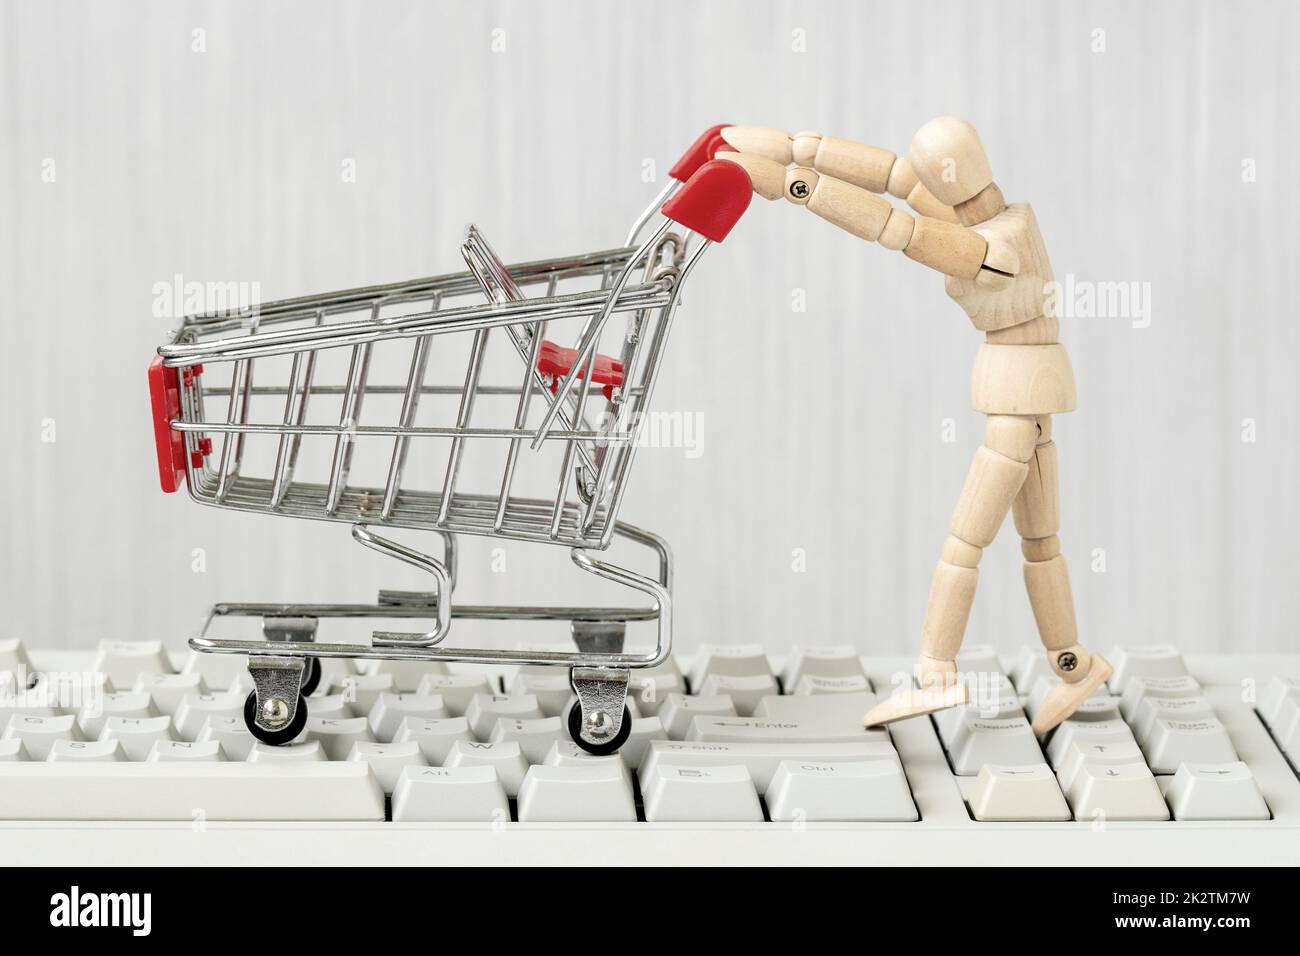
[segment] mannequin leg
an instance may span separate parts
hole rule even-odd
[[[864,724],[869,727],[962,704],[968,700],[968,689],[957,673],[955,658],[961,644],[978,581],[978,564],[984,548],[994,539],[1029,471],[1028,460],[1033,456],[1039,429],[1034,417],[990,415],[987,420],[984,445],[977,450],[953,514],[940,560],[935,570],[922,628],[921,653],[915,670],[920,689],[902,691],[879,703],[864,717]]]
[[[1059,494],[1056,447],[1052,440],[1050,415],[1038,418],[1041,433],[1028,466],[1028,475],[1012,506],[1014,522],[1022,540],[1025,585],[1041,639],[1053,670],[1064,682],[1052,691],[1034,716],[1033,730],[1041,736],[1067,718],[1112,674],[1110,665],[1102,656],[1090,653],[1078,643],[1075,614],[1066,562],[1060,552],[1059,529]]]

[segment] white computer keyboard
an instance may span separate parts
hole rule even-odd
[[[694,863],[1295,863],[1300,851],[1300,656],[1183,657],[1173,648],[1115,648],[1111,686],[1040,744],[1027,723],[1052,680],[1039,648],[1001,657],[988,647],[971,647],[961,656],[962,671],[979,675],[976,704],[866,733],[860,716],[909,667],[907,659],[859,657],[851,648],[799,649],[771,658],[758,646],[720,646],[634,676],[632,734],[619,756],[591,757],[569,742],[562,717],[572,696],[563,669],[328,661],[300,742],[276,749],[256,742],[243,725],[243,702],[251,686],[241,657],[166,652],[158,642],[104,642],[98,652],[43,652],[0,641],[0,724],[0,852],[8,858],[67,864],[234,863],[287,860],[309,863]],[[59,681],[80,687],[84,700],[58,698]],[[54,674],[28,691],[30,673]]]

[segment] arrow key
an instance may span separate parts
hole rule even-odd
[[[1270,820],[1269,809],[1251,772],[1245,763],[1239,761],[1219,764],[1181,764],[1169,785],[1166,794],[1177,820]]]
[[[1163,821],[1169,819],[1169,811],[1154,776],[1143,762],[1112,764],[1084,760],[1067,791],[1067,797],[1073,809],[1077,820],[1091,820],[1097,818],[1116,820],[1142,820]]]

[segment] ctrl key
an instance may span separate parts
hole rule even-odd
[[[472,766],[441,768],[408,766],[403,769],[394,789],[392,801],[392,819],[396,822],[510,822],[509,801],[495,770],[492,766]]]

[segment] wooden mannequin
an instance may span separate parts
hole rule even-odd
[[[976,357],[971,386],[972,407],[987,416],[984,444],[976,452],[955,509],[932,582],[924,621],[916,677],[920,689],[905,690],[877,704],[863,720],[870,727],[968,702],[969,691],[955,664],[974,596],[982,550],[993,540],[1009,510],[1022,540],[1025,582],[1039,633],[1053,671],[1062,679],[1035,715],[1033,730],[1042,735],[1071,715],[1113,672],[1109,662],[1078,644],[1068,572],[1060,550],[1056,445],[1052,440],[1052,415],[1076,408],[1075,382],[1068,358],[1058,339],[1058,320],[1047,311],[1046,286],[1054,277],[1032,209],[1026,204],[1005,205],[974,127],[960,119],[942,116],[923,125],[913,138],[909,157],[840,138],[757,127],[726,127],[720,135],[735,151],[717,154],[746,168],[757,193],[770,201],[782,196],[855,235],[899,252],[946,275],[945,289],[987,337]],[[905,199],[918,216],[894,207],[881,193]]]

